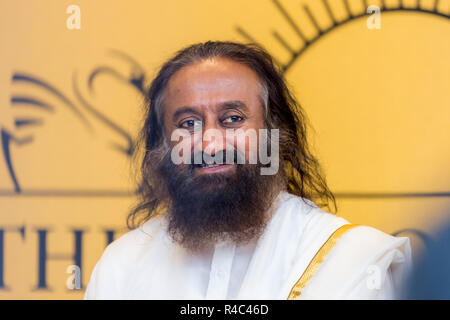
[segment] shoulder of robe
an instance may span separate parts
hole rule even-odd
[[[279,212],[277,212],[277,219],[284,222],[286,229],[290,229],[290,236],[299,235],[298,240],[304,241],[309,239],[320,242],[321,240],[325,241],[331,233],[339,227],[350,222],[343,218],[339,217],[320,208],[312,201],[298,196],[287,193],[283,193],[279,198]]]
[[[358,226],[345,232],[329,252],[316,274],[305,289],[304,294],[305,298],[321,297],[326,298],[354,298],[358,299],[363,298],[376,299],[379,292],[367,284],[375,278],[379,278],[380,287],[387,285],[398,288],[411,268],[411,251],[409,237],[395,237],[369,226]]]
[[[282,201],[282,206],[284,213],[290,222],[294,227],[301,226],[304,232],[303,239],[313,238],[317,240],[322,239],[323,243],[336,230],[343,225],[351,223],[345,219],[328,212],[320,208],[311,201],[285,192],[280,198]],[[355,253],[355,251],[364,253],[379,250],[386,250],[390,248],[398,248],[403,250],[407,253],[410,246],[408,237],[395,237],[370,226],[358,225],[345,233],[339,240],[335,246],[340,249],[348,247]]]
[[[315,221],[312,224],[315,222],[332,223],[338,222],[347,223],[345,219],[341,218],[320,208],[312,201],[308,199],[304,198],[286,192],[282,192],[277,200],[279,208],[280,208],[284,215],[291,215],[291,218],[297,217],[301,220],[302,224],[305,222],[305,217],[308,222],[313,217]]]
[[[283,193],[277,200],[277,205],[278,209],[266,231],[265,237],[267,248],[272,248],[273,252],[277,252],[281,255],[278,259],[287,263],[295,264],[309,260],[320,247],[336,229],[345,224],[348,224],[348,221],[331,213],[325,211],[321,209],[310,200],[286,193]]]
[[[359,261],[363,267],[366,275],[370,274],[375,268],[384,274],[389,270],[394,273],[399,273],[406,274],[410,272],[412,266],[412,262],[410,240],[408,237],[396,237],[369,226],[358,226],[348,231],[339,241],[337,245],[337,254],[341,253],[341,257],[345,257],[353,253],[355,263]]]
[[[347,248],[355,254],[357,253],[362,254],[371,254],[375,257],[380,256],[387,252],[387,251],[396,249],[400,250],[409,256],[410,254],[410,242],[408,237],[396,237],[369,226],[361,225],[347,231],[338,242],[336,246],[337,248],[341,247],[341,249]]]
[[[101,258],[103,265],[107,264],[109,262],[118,265],[132,265],[135,259],[138,259],[144,252],[148,251],[148,248],[154,243],[156,238],[160,237],[160,231],[164,220],[160,217],[155,217],[145,223],[139,227],[124,234],[120,237],[109,244],[104,251]]]

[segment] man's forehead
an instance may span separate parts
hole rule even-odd
[[[257,98],[259,91],[259,80],[256,74],[248,67],[244,65],[228,59],[219,58],[212,60],[205,60],[185,67],[176,72],[169,81],[164,96],[167,104],[184,105],[203,103],[208,104],[219,104],[229,100],[238,100],[242,101]]]

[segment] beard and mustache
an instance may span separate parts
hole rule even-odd
[[[153,177],[151,182],[155,195],[165,206],[167,210],[168,227],[167,231],[174,242],[191,251],[198,252],[220,241],[231,241],[237,244],[245,244],[261,236],[271,216],[269,210],[275,198],[285,185],[285,180],[281,169],[274,175],[260,175],[261,164],[239,164],[237,160],[240,155],[238,151],[234,150],[234,167],[222,172],[199,174],[200,166],[193,164],[182,164],[176,165],[172,162],[169,151],[162,152],[155,150],[151,158]]]

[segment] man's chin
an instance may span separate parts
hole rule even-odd
[[[195,172],[194,176],[195,182],[196,180],[195,187],[198,193],[200,191],[205,195],[219,192],[229,187],[230,179],[232,179],[235,172],[230,170],[225,172],[203,173],[199,173]]]

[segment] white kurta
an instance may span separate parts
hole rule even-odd
[[[109,245],[94,268],[85,295],[85,299],[287,299],[292,288],[301,276],[317,252],[335,230],[348,223],[346,220],[326,212],[315,206],[308,206],[299,197],[283,192],[278,197],[273,206],[274,213],[262,236],[257,242],[237,247],[230,243],[220,243],[201,255],[193,255],[172,241],[165,230],[167,223],[164,215],[153,218],[138,228],[127,233]],[[328,254],[318,270],[302,291],[299,299],[390,299],[396,297],[396,293],[411,265],[411,251],[408,237],[396,238],[370,227],[358,226],[346,232]]]

